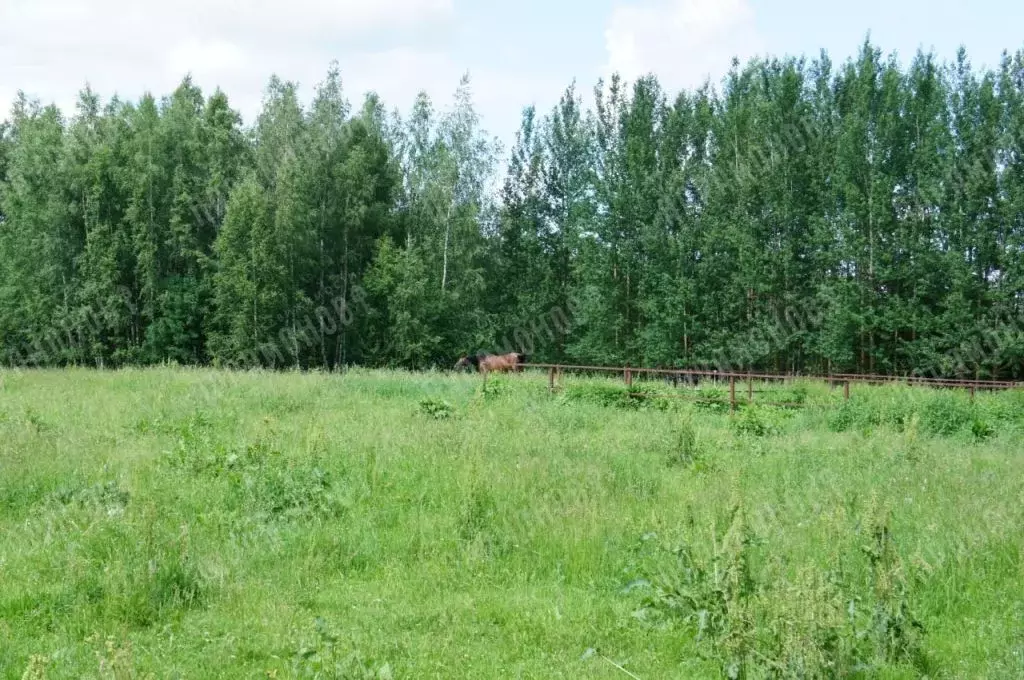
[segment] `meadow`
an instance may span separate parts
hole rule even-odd
[[[354,370],[342,375],[157,368],[101,372],[79,369],[0,372],[0,678],[754,678],[759,677],[1020,678],[1024,668],[1024,393],[977,394],[906,387],[855,387],[850,400],[815,382],[777,387],[778,401],[802,401],[803,408],[742,407],[732,415],[714,386],[692,391],[693,400],[629,398],[616,380],[565,377],[563,391],[549,395],[546,374],[491,377],[485,393],[477,376]],[[652,382],[637,389],[666,394],[672,388]]]

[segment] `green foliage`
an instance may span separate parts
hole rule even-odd
[[[288,520],[311,517],[338,518],[345,513],[345,501],[331,473],[316,459],[297,464],[288,461],[281,452],[262,440],[238,449],[230,449],[211,441],[209,435],[200,435],[189,429],[180,437],[174,450],[167,453],[165,459],[170,467],[194,475],[224,479],[227,483],[227,502],[239,513],[249,517],[270,517]]]
[[[538,362],[674,367],[715,367],[791,374],[868,373],[1018,378],[1024,377],[1024,338],[1019,321],[1024,269],[1019,256],[1024,189],[1019,132],[1024,121],[1023,51],[1007,56],[995,69],[974,71],[964,52],[947,65],[922,52],[904,67],[866,40],[847,62],[835,65],[827,56],[756,58],[731,68],[722,90],[668,91],[653,73],[628,84],[618,76],[596,84],[587,102],[572,83],[549,112],[526,107],[505,169],[496,142],[481,124],[468,76],[460,78],[446,107],[421,94],[403,115],[372,94],[353,107],[333,62],[305,108],[296,83],[270,78],[260,115],[248,130],[223,91],[206,94],[187,76],[167,96],[102,102],[98,93],[84,87],[72,116],[20,96],[0,132],[0,361],[6,364],[119,366],[163,364],[344,370],[354,365],[396,368],[448,368],[463,351],[524,351]],[[921,416],[928,431],[965,427],[961,413],[938,406]],[[787,398],[799,405],[809,396],[799,384]],[[720,412],[721,398],[703,404]]]
[[[224,462],[228,472],[229,489],[237,496],[241,510],[249,517],[264,515],[286,519],[320,518],[325,520],[338,519],[345,514],[346,504],[331,474],[316,461],[310,461],[300,465],[291,465],[282,460],[280,452],[267,449],[265,445],[258,444],[247,448],[243,454],[233,454]]]
[[[596,381],[567,384],[560,396],[561,402],[569,404],[576,403],[628,410],[647,410],[668,411],[673,409],[672,400],[666,397],[665,391],[654,386],[635,382],[630,388],[625,385]]]
[[[653,559],[661,568],[637,583],[650,584],[640,601],[639,616],[648,620],[658,616],[680,621],[696,642],[701,655],[717,665],[724,678],[845,676],[871,669],[910,667],[926,673],[930,665],[922,645],[924,628],[912,608],[910,586],[890,534],[889,518],[869,506],[863,527],[871,542],[861,548],[867,559],[867,588],[862,588],[832,571],[803,570],[793,579],[776,575],[757,550],[765,544],[754,536],[740,506],[734,507],[725,530],[718,539],[719,530],[712,532],[711,552],[695,550],[692,539],[665,552],[671,555]]]
[[[924,627],[912,610],[910,604],[911,592],[903,564],[891,536],[891,517],[886,509],[871,505],[863,528],[870,542],[861,547],[869,559],[872,605],[868,610],[871,615],[870,626],[878,656],[886,662],[894,663],[911,662],[919,666],[926,663],[921,646]]]
[[[751,609],[756,585],[752,578],[750,559],[751,536],[740,506],[733,510],[731,520],[720,543],[716,541],[711,557],[705,562],[696,558],[689,546],[683,545],[672,551],[677,559],[675,568],[654,581],[652,592],[645,597],[642,605],[681,619],[693,633],[697,641],[703,643],[702,651],[710,650],[710,657],[715,660],[726,678],[747,678],[750,672],[748,666],[753,662],[754,622]]]
[[[185,676],[370,677],[501,677],[512,666],[524,675],[676,677],[935,677],[951,673],[977,677],[1013,677],[1019,665],[1020,558],[1024,523],[1019,494],[1024,439],[1015,436],[1014,393],[978,394],[974,407],[998,434],[978,441],[969,429],[943,436],[925,431],[924,405],[949,391],[860,387],[853,395],[870,406],[913,401],[903,428],[830,433],[813,388],[802,411],[743,407],[735,414],[711,412],[679,399],[673,412],[552,399],[543,372],[501,375],[501,397],[479,398],[480,376],[353,369],[342,374],[215,371],[169,368],[99,372],[82,369],[2,372],[0,436],[0,636],[0,668],[47,677],[159,677],[172,667]],[[735,424],[747,411],[779,428],[771,437],[736,436]],[[439,423],[429,413],[446,403],[457,416]],[[613,381],[575,378],[572,384],[623,388]]]
[[[437,420],[446,420],[451,418],[454,414],[454,408],[446,401],[434,399],[424,399],[419,402],[419,411],[430,418]]]
[[[314,622],[315,638],[295,651],[291,661],[290,672],[293,678],[342,678],[356,680],[392,680],[393,674],[389,663],[378,664],[366,659],[357,651],[351,649],[337,632],[322,618],[318,617]]]
[[[61,488],[54,494],[53,499],[63,505],[76,505],[80,507],[92,507],[100,509],[110,515],[123,513],[131,498],[130,492],[121,487],[116,481],[109,480],[102,483],[97,483],[90,486],[78,486]]]
[[[781,433],[779,410],[775,408],[752,405],[742,407],[733,422],[733,429],[737,434],[758,437],[776,436]]]
[[[838,432],[881,427],[897,431],[905,430],[912,422],[916,422],[923,433],[933,436],[947,436],[967,434],[979,439],[991,438],[1003,427],[1017,429],[1022,423],[1019,412],[1014,412],[1006,406],[1017,401],[1018,397],[1012,392],[1002,395],[999,399],[981,398],[972,401],[964,391],[932,390],[917,388],[882,388],[868,393],[860,392],[852,394],[849,401],[840,402],[829,412],[828,421],[831,430]]]
[[[985,440],[990,438],[996,434],[995,429],[984,420],[976,417],[971,424],[971,431],[976,440]]]
[[[584,383],[573,383],[565,386],[561,394],[562,400],[568,403],[586,403],[606,407],[622,407],[629,403],[628,392],[624,385],[617,385],[595,382],[588,382]]]
[[[940,435],[949,435],[965,429],[973,420],[974,406],[962,395],[941,392],[932,396],[925,402],[922,415],[922,423],[927,431]]]
[[[489,374],[485,382],[480,382],[479,389],[479,393],[483,398],[491,400],[505,398],[514,393],[515,387],[510,379],[500,374]]]
[[[707,450],[707,446],[699,437],[691,421],[687,420],[681,422],[676,428],[674,441],[669,456],[669,465],[693,470],[698,473],[707,473],[713,471],[715,467]]]

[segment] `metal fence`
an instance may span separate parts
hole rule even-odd
[[[973,402],[976,391],[998,391],[1024,388],[1024,382],[972,380],[937,379],[912,376],[893,376],[850,374],[818,375],[723,372],[712,370],[638,368],[628,366],[620,367],[527,363],[520,365],[525,369],[529,368],[547,370],[549,391],[554,392],[560,389],[559,379],[564,372],[581,373],[620,374],[627,388],[632,389],[635,376],[655,376],[672,382],[675,387],[681,384],[694,386],[709,380],[716,385],[728,386],[728,402],[731,413],[742,403],[753,404],[755,394],[777,392],[777,390],[754,389],[756,384],[780,383],[785,384],[797,381],[818,381],[828,384],[831,389],[842,387],[844,400],[850,400],[851,385],[856,383],[870,385],[893,384],[938,388],[965,389]],[[682,394],[655,394],[630,391],[628,395],[639,398],[659,398],[693,400],[704,400],[706,397]],[[795,407],[803,406],[805,402],[765,401],[758,400],[759,404],[776,406]],[[742,401],[737,396],[738,387],[741,395],[746,392],[746,398]]]

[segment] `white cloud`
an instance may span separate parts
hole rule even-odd
[[[409,112],[416,94],[422,89],[430,96],[436,113],[440,115],[450,107],[461,77],[468,69],[473,104],[481,118],[480,125],[491,136],[498,136],[506,153],[513,142],[525,106],[536,104],[539,116],[546,115],[556,103],[567,83],[555,73],[538,74],[505,69],[467,67],[443,52],[423,52],[402,48],[382,52],[360,54],[339,61],[344,88],[353,106],[360,106],[364,92],[372,90],[382,97],[389,110],[397,106],[404,115]]]
[[[459,61],[440,39],[455,22],[454,0],[294,0],[284,4],[261,0],[245,3],[228,0],[189,0],[151,5],[129,0],[0,0],[0,116],[6,118],[19,88],[46,104],[55,102],[67,116],[74,115],[78,92],[88,83],[105,103],[114,95],[133,101],[148,91],[158,97],[170,94],[188,72],[207,95],[220,86],[247,123],[253,123],[261,107],[264,90],[272,74],[299,83],[301,100],[308,104],[333,59],[338,61],[345,95],[354,108],[361,105],[366,91],[375,90],[389,107],[408,113],[419,90],[427,91],[439,113],[450,105],[461,75],[469,69],[474,101],[486,130],[510,145],[523,107],[535,101],[544,114],[569,82],[553,70],[537,73],[512,63],[500,66],[491,55],[481,55],[479,62]]]
[[[198,41],[189,41],[173,48],[168,55],[165,64],[172,77],[177,77],[187,72],[193,72],[201,81],[208,74],[212,75],[232,72],[244,67],[248,60],[246,52],[233,43],[221,41],[202,42]]]
[[[243,36],[249,39],[278,38],[307,40],[324,36],[349,37],[361,31],[410,25],[452,14],[454,10],[453,0],[292,0],[286,3],[267,0],[178,0],[172,3],[141,3],[130,0],[4,0],[0,8],[0,35],[23,36],[27,30],[43,29],[53,38],[80,38],[97,45],[105,38],[140,41],[156,44],[167,42],[166,36],[184,30],[192,37],[225,36]],[[146,29],[142,34],[126,35],[129,29]]]
[[[670,90],[699,87],[709,77],[715,84],[728,71],[734,56],[742,61],[756,54],[762,45],[756,28],[754,11],[749,0],[650,0],[643,4],[618,5],[613,11],[605,32],[605,38],[608,60],[605,66],[605,78],[616,72],[629,81],[650,73],[657,75],[662,85]]]
[[[407,38],[436,29],[438,22],[449,22],[454,16],[453,0],[296,0],[284,3],[261,0],[179,0],[175,3],[142,3],[130,0],[0,0],[0,107],[0,118],[5,117],[19,88],[46,103],[55,102],[68,114],[72,114],[77,94],[87,82],[106,100],[114,94],[133,100],[147,90],[158,96],[169,93],[188,71],[207,93],[220,86],[249,121],[258,110],[263,90],[271,74],[298,81],[307,94],[324,75],[331,60],[337,58],[345,69],[345,63],[365,63],[372,70],[358,74],[380,89],[399,93],[410,79],[408,62],[416,63],[415,50],[408,50],[404,69],[397,69],[385,59],[362,59],[358,50],[369,44],[385,55],[391,51],[394,32],[399,31]],[[422,76],[431,72],[418,67],[413,73]]]

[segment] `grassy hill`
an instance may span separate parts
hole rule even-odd
[[[609,678],[822,677],[861,672],[863,677],[1021,677],[1024,666],[1024,393],[967,394],[905,387],[856,387],[850,401],[818,384],[779,387],[778,401],[803,401],[804,408],[743,407],[734,416],[714,400],[715,387],[685,393],[694,399],[629,399],[615,380],[568,378],[560,394],[548,394],[546,374],[491,377],[485,395],[476,376],[365,371],[336,375],[153,369],[103,373],[81,370],[0,373],[0,678],[82,677]],[[669,394],[671,387],[652,382],[637,389]]]

